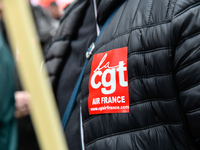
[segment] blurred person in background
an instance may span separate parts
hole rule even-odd
[[[8,47],[4,41],[1,31],[0,34],[0,149],[3,150],[17,150],[17,125],[16,121],[14,117],[15,108],[14,91],[14,65],[13,60]]]
[[[16,66],[16,62],[20,60],[19,59],[18,55],[12,57],[17,57],[15,58],[16,60],[14,64],[13,63],[14,67],[13,75],[14,79],[14,92],[16,93],[13,93],[14,97],[13,96],[14,104],[14,112],[10,111],[12,110],[6,109],[12,113],[12,117],[15,117],[17,121],[17,127],[16,129],[18,133],[18,137],[16,139],[17,144],[16,145],[16,149],[21,150],[28,150],[26,149],[32,150],[30,149],[35,150],[39,149],[39,148],[35,134],[34,129],[31,122],[30,116],[28,115],[29,113],[29,103],[30,97],[28,93],[24,91],[20,91],[22,90],[22,87],[19,79],[18,72]],[[0,28],[2,35],[5,40],[6,45],[9,47],[9,51],[11,48],[4,23],[5,19],[3,15],[3,8],[1,2],[0,3],[1,9]],[[0,144],[0,149],[4,148],[3,147],[2,148]],[[13,134],[15,134],[15,131],[13,131]],[[18,51],[15,53],[19,54]],[[10,50],[9,52],[12,54]],[[3,92],[3,90],[0,91],[1,92]],[[0,55],[0,56],[4,57],[1,55]],[[2,72],[4,71],[2,70],[1,70]],[[1,82],[0,82],[1,84],[3,83]]]
[[[62,13],[59,7],[56,2],[51,2],[48,9],[50,13],[51,16],[56,19],[59,20],[62,14]]]
[[[15,73],[14,64],[9,45],[5,28],[4,27],[2,12],[3,6],[2,8],[2,4],[0,1],[0,149],[3,150],[17,150],[18,144],[18,139],[17,122],[14,116],[15,110],[15,101],[14,97],[15,87],[15,77],[14,79]]]
[[[14,93],[15,99],[15,111],[14,115],[17,120],[18,126],[18,130],[19,134],[18,135],[18,149],[21,150],[27,150],[27,149],[31,150],[35,150],[39,149],[38,143],[35,134],[34,130],[29,113],[29,106],[30,96],[25,90],[24,92],[19,78],[16,67],[15,68],[15,95]],[[47,10],[46,10],[40,6],[32,6],[29,0],[26,1],[30,4],[30,8],[32,12],[36,27],[36,30],[38,34],[38,37],[42,47],[43,53],[45,53],[45,50],[51,40],[52,36],[53,37],[58,26],[58,21],[56,20],[48,14]],[[5,39],[6,43],[10,46],[6,31],[4,25],[4,21],[2,16],[1,19],[1,30]],[[20,51],[16,50],[17,52],[17,56],[15,56],[17,61],[20,61]],[[1,8],[3,7],[0,4]],[[2,8],[1,11],[2,13]]]
[[[32,10],[35,23],[40,42],[44,53],[45,53],[47,47],[53,36],[54,36],[59,24],[59,21],[54,18],[54,17],[49,14],[47,8],[43,8],[42,6],[38,5],[31,5],[31,8]]]

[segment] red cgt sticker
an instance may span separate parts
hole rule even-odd
[[[88,99],[89,114],[115,113],[128,113],[129,111],[129,101],[128,84],[127,63],[127,47],[123,47],[123,48],[114,49],[104,53],[95,54],[93,58],[92,66],[91,71],[89,82],[89,101]]]

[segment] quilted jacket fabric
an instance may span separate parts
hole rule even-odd
[[[193,150],[200,149],[200,73],[199,69],[200,63],[200,0],[126,0],[120,7],[108,26],[101,35],[94,50],[94,54],[106,52],[117,48],[128,47],[128,79],[129,89],[130,113],[118,113],[95,115],[89,115],[88,108],[89,80],[93,55],[89,60],[84,75],[80,94],[77,99],[78,105],[81,100],[82,134],[82,141],[83,145],[86,150],[178,150]],[[56,55],[52,55],[51,46],[47,57],[47,66],[50,71],[51,78],[56,79],[55,69],[59,69],[59,65],[55,66],[51,65],[52,60],[58,60]],[[106,6],[106,1],[101,0],[99,6],[104,3]],[[98,18],[102,18],[104,13],[99,13]],[[60,45],[60,52],[63,48],[64,45]],[[85,2],[81,1],[79,6]],[[71,14],[76,15],[72,10]],[[104,11],[110,7],[106,7]],[[60,57],[64,52],[60,53]]]

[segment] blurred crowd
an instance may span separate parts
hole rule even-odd
[[[0,63],[1,67],[1,72],[5,72],[5,74],[13,74],[14,78],[11,76],[6,77],[0,75],[1,84],[0,89],[0,103],[2,107],[0,114],[0,124],[5,124],[5,126],[0,126],[0,149],[3,150],[35,150],[39,149],[39,147],[33,126],[29,113],[29,103],[30,97],[29,93],[23,91],[23,87],[20,80],[18,73],[17,68],[14,62],[15,57],[18,62],[19,60],[18,55],[13,57],[11,47],[7,33],[5,25],[5,19],[3,13],[3,6],[0,1],[0,50],[3,55],[1,55]],[[28,0],[33,17],[35,24],[36,29],[43,53],[44,55],[47,48],[59,25],[59,21],[63,10],[62,11],[55,1],[49,2],[49,4],[46,8],[39,5],[32,5],[31,1]],[[5,86],[5,81],[7,82],[6,87]],[[18,51],[16,52],[20,55]],[[7,101],[7,104],[4,102]],[[5,67],[9,67],[6,69]],[[9,89],[8,91],[5,89]],[[11,96],[14,95],[14,97]]]

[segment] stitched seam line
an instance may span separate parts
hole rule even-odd
[[[152,0],[151,4],[150,8],[151,6],[149,15],[148,19],[148,23],[146,24],[150,24],[150,17],[152,16],[152,12],[154,0]]]
[[[180,71],[196,63],[200,61],[200,58],[197,58],[199,59],[194,59],[196,60],[192,61],[189,63],[185,65],[180,67],[180,68],[177,69],[176,74],[179,70]]]
[[[129,80],[129,84],[135,80],[142,79],[148,79],[158,77],[168,77],[173,76],[172,72],[164,74],[157,74],[146,76],[138,76],[140,77],[136,76],[138,77],[134,77],[130,79]]]
[[[168,51],[172,49],[168,47],[159,47],[161,48],[156,48],[151,50],[139,51],[134,51],[128,54],[128,58],[133,55],[142,54],[146,54],[155,52],[160,51]]]
[[[134,16],[132,20],[132,25],[135,20],[136,15],[138,11],[140,3],[141,3],[141,0],[138,2],[138,3]]]
[[[169,0],[168,5],[166,6],[168,6],[165,18],[166,19],[170,18],[168,17],[169,15],[169,11],[171,3],[171,0]]]
[[[171,125],[176,126],[181,125],[181,122],[174,122],[176,123],[172,122],[168,122],[164,123],[161,123],[148,126],[143,128],[133,129],[134,130],[129,130],[122,132],[115,133],[105,136],[100,137],[94,140],[89,142],[90,143],[88,143],[84,145],[88,146],[92,144],[97,141],[108,138],[121,135],[126,134],[134,133],[135,132],[139,132],[143,130],[147,130],[152,128],[156,128],[162,126],[166,126]]]
[[[190,110],[186,112],[186,115],[192,115],[192,114],[197,112],[200,111],[200,108],[198,108],[196,109]]]
[[[161,99],[157,98],[155,99],[147,99],[137,102],[130,104],[130,107],[136,106],[141,104],[155,102],[168,102],[175,101],[175,98],[165,99]],[[83,121],[83,123],[86,123],[95,118],[99,116],[100,115],[95,115]]]
[[[173,11],[172,10],[172,14],[171,19],[174,14],[175,9],[177,4],[177,0],[176,0]]]
[[[128,2],[126,0],[126,3],[120,16],[119,20],[121,20],[121,19],[123,15]],[[118,22],[117,27],[116,30],[119,27],[120,22]],[[117,30],[115,31],[115,35],[117,31]],[[124,3],[125,3],[125,2],[124,1]],[[123,4],[123,3],[122,2],[122,4]]]
[[[199,27],[199,31],[195,32],[195,33],[188,36],[181,40],[178,44],[177,48],[179,48],[183,42],[189,39],[199,35],[200,33],[200,29]]]
[[[180,91],[180,93],[186,92],[188,90],[196,87],[200,85],[200,82],[198,82],[198,83],[191,86],[186,89]]]
[[[164,99],[162,98],[158,99],[160,98],[156,98],[154,99],[147,99],[149,100],[145,99],[147,100],[143,100],[136,102],[135,102],[129,105],[132,106],[130,107],[135,106],[141,104],[147,103],[150,102],[169,102],[177,100],[174,98]]]
[[[180,16],[189,10],[198,6],[199,4],[200,6],[200,2],[196,2],[198,3],[195,3],[189,6],[183,10],[174,15],[173,19],[174,19]]]

